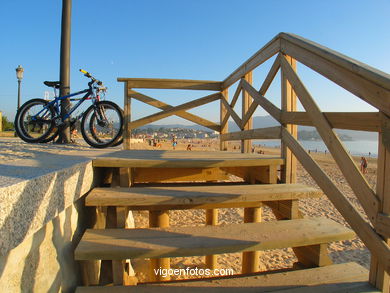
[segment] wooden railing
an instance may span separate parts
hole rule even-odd
[[[371,252],[370,283],[385,292],[389,292],[390,254],[389,240],[390,236],[390,76],[373,68],[313,42],[292,34],[280,33],[223,81],[206,81],[121,78],[117,80],[125,83],[125,148],[130,149],[130,130],[172,115],[176,115],[198,124],[220,132],[220,148],[225,151],[227,140],[241,140],[242,152],[249,152],[251,147],[251,139],[282,139],[282,157],[286,160],[281,172],[281,181],[293,184],[296,180],[296,159],[306,169]],[[296,69],[296,62],[302,63],[376,108],[378,112],[351,113],[341,112],[322,112],[297,74]],[[376,190],[372,189],[339,139],[333,128],[379,132],[378,166]],[[333,182],[297,140],[297,125],[310,125],[316,128],[364,210],[365,214],[359,212],[342,191]],[[134,91],[133,88],[143,88],[208,90],[217,91],[217,93],[174,107]],[[220,99],[220,123],[218,124],[186,112],[191,109]],[[130,102],[132,98],[161,109],[161,112],[131,122]],[[259,129],[252,129],[252,116],[259,105],[282,125],[281,126]],[[252,85],[252,71],[275,55],[277,55],[269,72],[258,91]],[[281,70],[281,110],[264,97],[275,76]],[[242,131],[228,133],[228,121],[230,116]],[[240,94],[242,94],[242,113],[241,118],[234,110]],[[231,86],[238,82],[234,95],[229,103],[228,91]],[[297,96],[306,111],[297,113]]]

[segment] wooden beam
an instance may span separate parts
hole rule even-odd
[[[243,119],[248,110],[252,102],[252,98],[246,91],[242,91],[242,117]],[[252,143],[250,139],[245,139],[247,140],[241,140],[241,152],[244,153],[250,153],[251,149]],[[253,128],[253,121],[252,117],[249,117],[246,122],[239,125],[241,130],[249,130]],[[253,75],[251,70],[250,72],[246,73],[244,77],[245,81],[252,85],[253,81]]]
[[[123,146],[125,150],[129,150],[130,149],[131,139],[131,129],[129,128],[129,124],[131,121],[131,98],[129,98],[128,93],[129,87],[128,89],[128,84],[126,81],[124,84],[124,131],[123,135],[124,139]]]
[[[242,89],[241,82],[242,81],[240,81],[237,87],[234,95],[230,104],[230,107],[233,109],[238,99],[240,93]],[[226,113],[223,120],[223,124],[227,123],[228,120],[230,116],[230,112]],[[226,100],[227,101],[228,101],[227,97]]]
[[[225,106],[224,105],[223,100],[228,100],[229,92],[227,87],[225,90],[221,92],[220,111],[220,121],[221,127],[220,132],[220,136],[228,132],[228,118],[229,118],[227,110]],[[223,139],[220,139],[220,151],[227,151],[228,145],[226,144],[228,143],[221,140]]]
[[[281,127],[279,126],[275,126],[277,127],[273,127],[254,129],[236,132],[227,133],[223,135],[221,135],[221,139],[224,141],[240,140],[253,139],[280,139],[281,137]]]
[[[219,93],[215,93],[199,99],[193,100],[191,101],[160,112],[134,121],[128,124],[130,129],[134,129],[139,127],[153,122],[176,114],[185,110],[187,110],[215,101],[221,98],[221,94]]]
[[[239,127],[241,127],[241,120],[237,113],[231,108],[228,102],[227,102],[225,98],[222,98],[221,101],[228,113],[233,119],[238,126]]]
[[[206,212],[206,225],[211,225],[215,226],[218,225],[218,209],[207,209]],[[206,255],[205,259],[206,267],[211,270],[214,270],[218,268],[218,262],[217,255]]]
[[[243,79],[242,78],[242,83],[243,89],[249,93],[255,102],[261,106],[265,110],[274,118],[278,121],[280,122],[280,120],[281,110],[272,103],[258,92],[255,88]]]
[[[141,88],[164,89],[171,89],[194,90],[203,90],[222,91],[222,82],[218,81],[193,80],[179,79],[167,79],[145,78],[118,78],[117,81],[120,82],[127,82],[130,88]]]
[[[269,42],[261,49],[257,52],[238,68],[223,81],[222,88],[226,88],[230,86],[240,79],[244,77],[246,73],[250,72],[258,66],[266,61],[274,55],[280,50],[280,45],[279,34]]]
[[[288,79],[301,102],[327,147],[334,158],[345,178],[361,203],[363,208],[369,217],[370,221],[375,222],[376,217],[379,210],[380,204],[379,200],[360,171],[334,131],[328,121],[315,102],[289,63],[285,58],[281,58],[281,63],[283,71]]]
[[[345,129],[376,132],[380,130],[380,123],[379,112],[322,112],[328,121],[332,128]],[[282,110],[281,115],[281,122],[284,124],[293,124],[309,126],[315,126],[306,112],[287,112]]]
[[[389,218],[390,210],[390,148],[386,146],[386,135],[389,135],[390,129],[390,118],[381,112],[380,118],[381,116],[382,127],[379,134],[377,166],[377,179],[376,190],[381,203],[380,212],[381,210],[380,218],[378,215],[376,226],[377,232],[383,236],[388,245],[390,244],[390,216]],[[386,272],[385,267],[380,262],[376,256],[371,257],[370,279],[370,283],[379,289],[386,293],[390,292],[390,277],[388,272]],[[381,225],[378,225],[378,221]]]
[[[272,82],[280,67],[280,53],[276,58],[262,85],[259,91],[260,95],[264,96]],[[248,110],[245,114],[242,119],[242,122],[244,125],[253,114],[257,108],[259,103],[253,102],[252,103]]]
[[[281,155],[285,160],[285,164],[281,168],[281,181],[285,183],[296,183],[297,175],[296,177],[297,165],[296,159],[289,148],[282,142],[281,145]],[[283,112],[293,111],[297,111],[297,98],[295,93],[283,70],[282,69],[281,80],[281,107]],[[290,132],[293,137],[297,138],[298,133],[296,125],[290,124],[283,124],[283,126],[286,130]],[[279,54],[279,60],[282,58],[290,64],[292,69],[296,72],[296,61],[289,56],[284,57]]]
[[[350,203],[348,199],[338,188],[328,176],[299,143],[289,132],[282,128],[282,139],[292,151],[302,165],[309,173],[323,191],[348,223],[365,244],[372,254],[380,258],[380,261],[388,272],[390,271],[390,249],[386,242],[379,236],[361,213]]]
[[[128,94],[129,96],[149,105],[153,106],[162,110],[168,110],[174,108],[174,107],[163,102],[143,94],[129,89]],[[177,116],[193,122],[200,125],[205,127],[219,132],[220,130],[220,125],[206,119],[200,117],[196,115],[184,111],[176,114]]]
[[[295,35],[287,34],[281,34],[281,52],[291,56],[312,69],[326,77],[345,89],[349,91],[386,114],[390,116],[390,75],[375,69],[369,66],[330,49],[305,39]]]

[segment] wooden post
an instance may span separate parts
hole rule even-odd
[[[252,98],[246,91],[242,91],[242,120],[243,120],[252,102]],[[251,152],[252,142],[251,140],[241,140],[241,152],[244,153],[249,153]],[[253,128],[253,121],[252,117],[250,117],[245,125],[241,125],[241,130],[248,130]],[[252,85],[253,81],[253,76],[252,72],[248,72],[244,77],[244,78],[248,83]]]
[[[282,168],[281,175],[281,181],[285,183],[296,183],[296,170],[297,166],[295,157],[282,140],[281,149],[281,155],[285,160],[285,164]],[[297,111],[297,97],[291,85],[282,70],[281,79],[281,103],[282,111]],[[286,124],[282,126],[284,126],[287,130],[293,137],[297,138],[297,125]],[[296,60],[289,56],[286,56],[286,58],[294,70],[296,72]]]
[[[123,140],[124,138],[123,146],[125,150],[131,149],[130,145],[131,139],[131,129],[129,128],[129,124],[131,121],[131,98],[128,94],[129,90],[128,86],[128,82],[125,82],[124,85],[124,127]]]
[[[206,225],[218,225],[218,209],[207,209],[206,212]],[[214,270],[217,269],[218,262],[217,259],[217,255],[207,255],[205,259],[206,267],[210,269],[210,270]]]
[[[243,254],[242,265],[242,272],[243,274],[256,272],[259,270],[259,264],[261,251],[251,251],[249,252],[244,252]],[[244,211],[244,223],[250,223],[261,222],[262,211],[262,207],[257,207],[253,208],[245,208]]]
[[[170,268],[170,259],[168,258],[160,258],[158,259],[151,259],[150,271],[151,281],[157,282],[158,281],[168,281],[170,280],[170,276],[168,275],[165,277],[161,275],[157,275],[155,274],[155,270],[157,271],[159,268],[169,270]],[[169,227],[169,211],[165,210],[152,210],[154,211],[149,211],[149,227],[157,227],[162,228]]]
[[[376,192],[381,202],[381,212],[388,214],[390,213],[390,142],[386,136],[386,134],[390,133],[390,118],[381,112],[380,114],[382,122],[381,129],[379,133],[377,167],[377,179]],[[384,267],[378,263],[377,257],[373,254],[371,254],[371,263],[369,281],[372,285],[384,292],[390,292],[390,278]],[[390,245],[390,239],[386,237],[386,242]]]
[[[220,136],[228,132],[228,121],[225,122],[225,124],[223,124],[223,121],[227,113],[227,111],[222,101],[222,100],[220,102],[220,128],[221,126],[220,132]],[[225,151],[227,150],[228,142],[226,141],[222,141],[220,138],[220,151]],[[227,88],[222,91],[222,95],[221,99],[222,99],[225,99],[228,103],[229,97],[228,88]]]

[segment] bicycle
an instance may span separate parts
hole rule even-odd
[[[119,106],[110,101],[101,101],[101,94],[104,95],[107,89],[100,80],[98,80],[85,70],[79,69],[85,76],[91,79],[88,83],[88,88],[62,97],[57,96],[56,90],[60,88],[60,82],[56,81],[44,81],[45,85],[54,89],[55,95],[54,100],[49,101],[42,99],[32,99],[23,104],[17,112],[15,119],[15,129],[18,136],[27,143],[45,143],[54,140],[58,135],[59,129],[65,125],[65,120],[69,118],[70,126],[74,127],[81,118],[81,132],[84,139],[91,146],[97,148],[103,148],[118,145],[123,142],[122,136],[123,128],[123,113]],[[72,101],[78,101],[68,112],[64,117],[61,117],[60,108],[60,101],[68,98]],[[86,100],[92,100],[92,105],[75,118],[71,118],[72,113]],[[86,94],[80,98],[73,98],[82,94]]]

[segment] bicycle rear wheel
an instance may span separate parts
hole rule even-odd
[[[115,145],[120,141],[123,130],[123,117],[122,110],[115,103],[108,101],[101,101],[89,107],[84,114],[81,123],[81,130],[84,140],[93,147],[98,148],[103,148]]]
[[[55,126],[53,122],[53,118],[55,117],[55,112],[52,106],[48,106],[48,102],[42,99],[32,99],[21,106],[16,115],[15,120],[15,130],[17,134],[20,138],[26,142],[30,143],[47,142],[53,139],[56,135]]]

